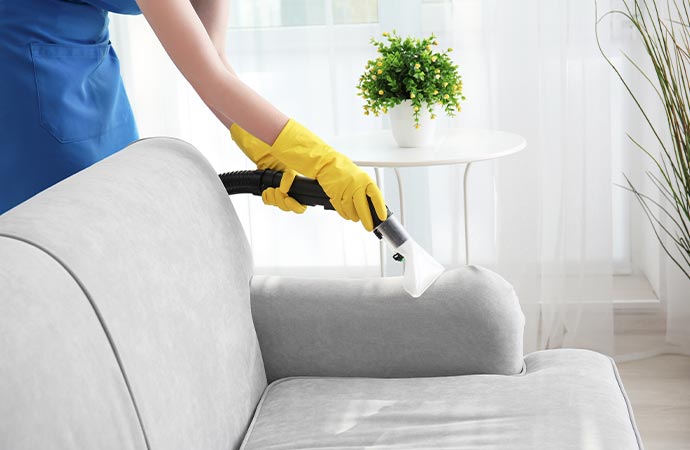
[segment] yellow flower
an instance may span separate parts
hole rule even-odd
[[[383,113],[387,113],[388,112],[388,108],[387,107],[383,107],[382,109]]]
[[[435,77],[436,79],[440,79],[441,75],[440,77],[440,74],[436,74]]]
[[[368,115],[367,116],[370,114],[369,111],[364,111],[364,115]]]
[[[418,129],[420,128],[420,125],[419,124],[415,124],[415,128]]]
[[[382,35],[385,36],[389,36],[389,33],[387,32],[383,32]]]
[[[443,97],[444,99],[448,99],[450,97],[449,94],[445,94]]]
[[[435,73],[439,74],[437,73],[440,73],[440,69],[436,69],[435,72]]]
[[[419,69],[421,67],[419,63],[416,63],[414,66],[415,69]]]
[[[382,62],[380,61],[378,61],[377,64],[378,67],[381,67],[382,66]]]
[[[433,95],[437,95],[438,93],[437,89],[436,91],[435,89],[433,92]]]
[[[444,82],[443,85],[443,87],[446,87],[448,84],[448,82]]]
[[[417,106],[415,106],[414,109],[414,111],[419,111],[420,108]]]
[[[382,74],[382,69],[378,69],[377,72],[377,74]]]
[[[416,95],[413,93],[411,93],[410,96],[411,99],[414,99]]]
[[[427,45],[426,49],[427,47],[427,50],[431,50],[431,48],[432,50],[431,45]]]
[[[438,45],[438,43],[435,39],[432,44],[434,45]]]
[[[435,114],[431,114],[430,118],[433,119],[437,118],[436,117],[436,115]]]
[[[373,80],[377,80],[377,76],[375,75],[373,75],[372,78]]]
[[[384,95],[384,91],[382,90],[380,90],[378,91],[379,95]]]
[[[446,51],[451,52],[453,51],[453,48],[447,48],[449,49]]]
[[[437,58],[438,57],[434,56],[431,58],[432,62],[436,62]]]

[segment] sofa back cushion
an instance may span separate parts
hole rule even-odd
[[[249,288],[252,264],[248,243],[229,199],[211,166],[192,146],[176,139],[157,138],[138,141],[120,152],[50,188],[0,217],[0,234],[21,239],[49,253],[67,269],[83,289],[121,361],[122,376],[129,380],[133,400],[137,404],[142,425],[151,449],[237,449],[267,381],[250,313]]]

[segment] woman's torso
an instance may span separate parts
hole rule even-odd
[[[91,0],[87,2],[60,0],[0,0],[0,119],[0,213],[53,184],[121,149],[139,137],[120,75],[118,58],[110,44],[108,29],[108,10],[133,14],[139,12],[134,0]]]

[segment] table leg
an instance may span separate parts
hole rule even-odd
[[[469,265],[470,258],[469,257],[469,251],[468,228],[468,201],[467,184],[468,174],[471,163],[467,163],[464,168],[463,181],[463,194],[464,216],[464,226],[465,248],[465,261],[466,265]]]
[[[401,225],[405,226],[404,204],[402,178],[398,168],[396,167],[394,170],[396,177],[398,189],[399,199],[399,218]]]
[[[385,249],[383,240],[379,240],[379,247],[380,269],[380,276],[383,277],[384,275],[384,271]],[[375,181],[380,190],[384,189],[381,183],[381,179],[380,168],[374,168],[375,174]]]
[[[397,184],[399,197],[399,219],[400,223],[404,228],[405,224],[404,203],[403,190],[402,177],[400,173],[399,168],[395,167],[394,170],[396,177]],[[403,273],[405,272],[406,263],[403,259],[402,263],[403,267]]]

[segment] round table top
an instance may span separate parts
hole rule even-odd
[[[330,140],[329,144],[352,159],[357,165],[365,167],[414,167],[439,165],[462,164],[497,158],[519,152],[526,147],[526,140],[517,134],[496,130],[455,128],[438,131],[434,144],[427,147],[411,148],[399,148],[393,138],[391,130],[379,130],[372,132],[342,136]]]

